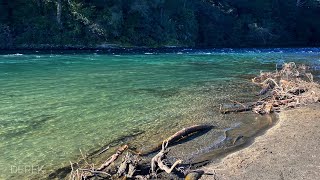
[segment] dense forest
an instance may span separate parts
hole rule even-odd
[[[193,47],[231,47],[274,46],[320,46],[320,0],[314,0],[1,0],[0,12],[0,47],[4,48],[75,47],[97,47],[122,46],[137,47],[135,46],[152,47],[174,46]]]

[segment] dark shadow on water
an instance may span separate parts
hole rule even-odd
[[[11,131],[4,133],[6,134],[2,134],[1,139],[10,139],[16,137],[22,136],[25,134],[38,129],[45,125],[48,121],[55,119],[58,116],[52,115],[42,115],[35,117],[26,121],[22,121],[18,122],[17,121],[13,121],[7,122],[9,121],[0,122],[0,123],[3,128],[17,126],[25,125],[26,127],[19,129],[9,130]]]
[[[131,92],[139,94],[145,94],[150,95],[155,97],[168,98],[178,95],[180,93],[180,89],[178,88],[163,89],[161,88],[139,88],[141,89],[136,89],[131,91]]]
[[[0,96],[8,97],[12,98],[20,95],[9,94],[4,92],[0,92]]]
[[[144,132],[145,131],[136,130],[127,135],[122,136],[104,145],[98,149],[93,150],[93,151],[88,154],[88,157],[92,159],[94,157],[99,155],[103,153],[104,150],[108,147],[114,147],[118,146],[122,144],[126,144],[130,142],[132,140],[139,135],[143,134]]]
[[[190,62],[186,62],[186,64],[191,66],[196,70],[201,70],[216,69],[221,67],[221,64],[217,62],[203,61],[188,61]]]
[[[107,89],[111,87],[107,85],[106,85],[96,85],[95,88],[98,89]]]
[[[128,90],[128,92],[136,94],[145,94],[150,95],[155,97],[168,98],[178,95],[180,93],[180,89],[178,88],[173,88],[165,89],[160,87],[156,87],[154,88],[141,88],[130,90]],[[98,85],[94,87],[97,89],[106,89],[110,88],[110,86],[104,85]]]

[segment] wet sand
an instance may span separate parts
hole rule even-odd
[[[320,104],[312,105],[284,111],[280,113],[278,123],[267,131],[262,135],[257,137],[251,145],[243,149],[228,155],[219,162],[210,164],[202,168],[206,172],[215,174],[210,176],[204,176],[200,179],[207,180],[229,180],[242,179],[251,180],[256,179],[263,180],[267,180],[271,179],[275,180],[294,179],[308,179],[312,180],[320,178]]]

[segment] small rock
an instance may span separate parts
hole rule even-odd
[[[186,175],[185,180],[197,180],[201,178],[201,177],[204,173],[204,171],[200,170],[196,170],[198,171],[193,171],[187,174],[187,177]]]

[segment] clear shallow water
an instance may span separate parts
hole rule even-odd
[[[257,89],[249,83],[249,79],[261,70],[274,70],[277,62],[286,62],[293,61],[310,64],[314,67],[320,67],[320,56],[319,49],[311,49],[221,50],[217,51],[207,50],[187,50],[176,53],[159,53],[108,55],[94,53],[72,54],[12,54],[0,55],[0,167],[0,177],[6,179],[10,178],[35,176],[29,171],[16,173],[16,167],[23,168],[27,166],[44,166],[46,174],[58,168],[69,164],[69,160],[75,161],[79,156],[79,149],[89,153],[102,146],[133,134],[140,134],[132,142],[135,146],[147,148],[152,143],[156,144],[169,135],[187,125],[203,123],[209,123],[219,127],[200,139],[196,145],[189,145],[190,149],[200,147],[209,149],[221,136],[222,131],[231,127],[242,127],[242,133],[250,135],[266,125],[269,121],[251,114],[236,116],[223,116],[218,113],[219,104],[231,100],[238,100],[249,101],[254,98]],[[213,144],[207,143],[209,138]]]

